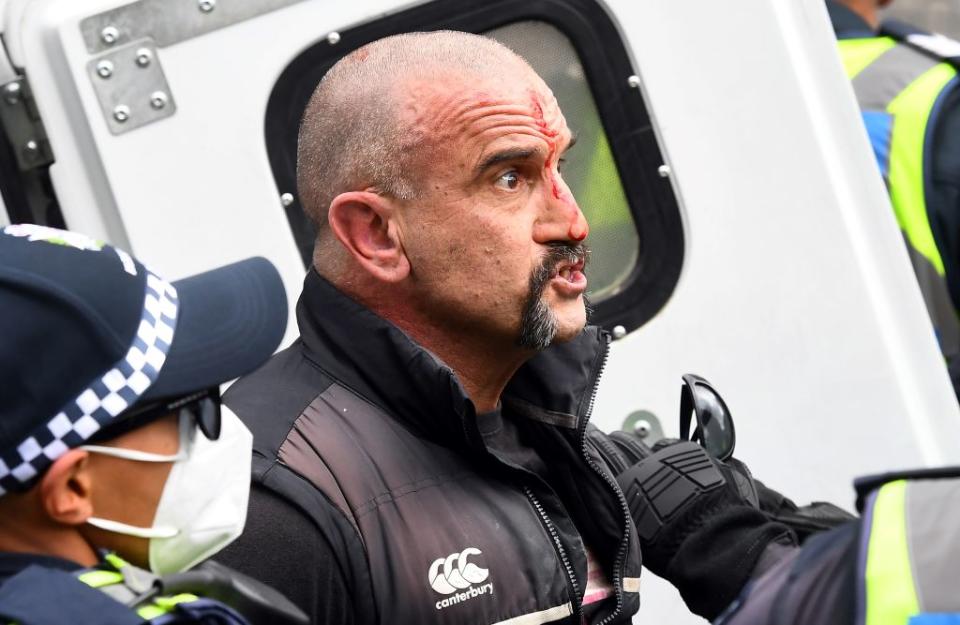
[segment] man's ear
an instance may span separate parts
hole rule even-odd
[[[73,448],[56,460],[46,472],[38,486],[41,504],[50,519],[66,525],[81,525],[93,514],[93,506],[91,494],[91,477],[88,465],[89,452]]]
[[[400,282],[410,274],[410,264],[402,245],[395,212],[397,208],[393,200],[368,191],[354,191],[340,194],[332,200],[328,213],[328,222],[335,236],[360,266],[376,278],[385,282]]]

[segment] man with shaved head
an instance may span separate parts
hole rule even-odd
[[[319,229],[313,262],[318,272],[364,305],[392,321],[424,347],[444,356],[481,410],[494,407],[504,384],[532,349],[547,347],[557,334],[569,340],[585,323],[583,262],[588,225],[559,173],[560,160],[572,138],[551,91],[523,60],[494,40],[461,33],[399,35],[359,49],[332,68],[318,87],[305,112],[298,145],[298,189],[303,206]],[[564,276],[544,296],[529,301],[530,281],[536,274],[543,285],[562,259]],[[554,247],[549,257],[544,259],[538,246]]]
[[[606,332],[586,325],[586,221],[561,174],[562,157],[574,140],[550,89],[520,57],[492,40],[464,33],[438,32],[397,35],[354,50],[335,65],[320,82],[304,113],[298,145],[298,193],[318,230],[314,259],[297,309],[301,339],[231,389],[224,400],[254,432],[254,483],[246,532],[222,559],[278,588],[311,613],[314,623],[627,623],[639,607],[640,544],[631,509],[615,479],[622,470],[609,455],[610,441],[587,424],[610,340]],[[714,587],[698,578],[685,590],[686,563],[672,579],[688,595],[704,595],[694,609],[713,617],[734,598],[768,545],[793,542],[789,531],[731,495],[742,513],[727,518],[722,544],[737,545],[733,565],[716,567],[723,579]],[[650,566],[667,575],[673,552],[662,548]]]

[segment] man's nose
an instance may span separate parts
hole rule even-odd
[[[575,200],[573,200],[574,211],[572,215],[573,219],[568,232],[569,238],[574,241],[580,242],[587,238],[589,231],[589,225],[584,214],[583,214]],[[572,193],[569,197],[573,198]]]
[[[542,224],[550,231],[545,234],[549,240],[566,240],[576,242],[584,241],[589,232],[589,225],[583,213],[580,209],[570,189],[556,171],[550,173],[545,192],[545,202],[546,214]]]

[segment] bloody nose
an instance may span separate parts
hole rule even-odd
[[[568,238],[576,242],[580,242],[587,238],[589,231],[589,225],[585,217],[574,200],[572,203],[572,220],[568,232]]]

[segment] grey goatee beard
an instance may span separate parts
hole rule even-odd
[[[553,341],[559,331],[559,322],[543,297],[546,288],[549,282],[556,274],[556,269],[561,262],[575,263],[583,260],[585,263],[589,256],[589,249],[583,244],[567,244],[558,242],[550,244],[549,250],[531,276],[528,294],[521,317],[520,331],[517,341],[519,347],[540,351],[548,347]],[[591,310],[585,295],[584,302],[588,316]]]

